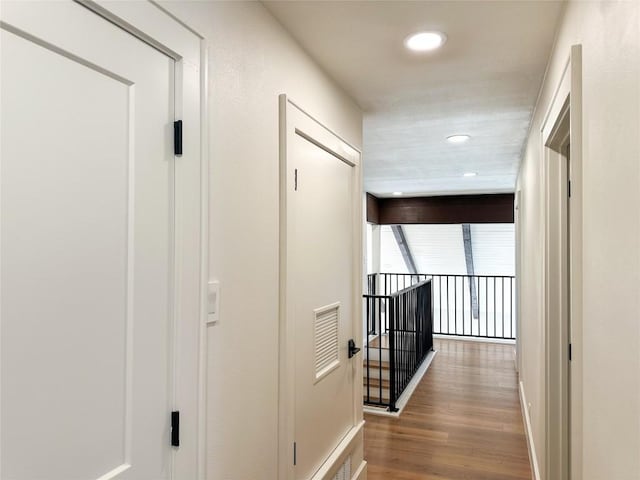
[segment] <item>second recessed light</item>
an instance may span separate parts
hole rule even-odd
[[[452,135],[447,137],[447,141],[451,143],[458,144],[466,142],[471,138],[470,135],[462,134],[455,134],[457,135]]]
[[[446,35],[440,32],[430,31],[426,31],[413,34],[406,38],[404,44],[410,50],[416,52],[424,52],[434,50],[442,46],[446,40]]]

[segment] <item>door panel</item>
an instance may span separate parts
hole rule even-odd
[[[173,118],[174,61],[81,6],[72,2],[27,3],[3,3],[1,65],[1,251],[1,477],[13,480],[135,479],[141,480],[170,478],[169,414],[172,402],[173,196],[173,157],[170,134]]]
[[[354,253],[353,224],[353,167],[301,136],[296,134],[292,148],[291,167],[297,170],[297,191],[293,185],[290,195],[293,212],[293,281],[295,348],[295,403],[296,479],[310,479],[354,425],[352,360],[348,358],[347,341],[353,337],[353,257]]]

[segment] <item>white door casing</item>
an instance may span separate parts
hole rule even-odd
[[[198,430],[198,380],[202,275],[201,176],[200,125],[200,40],[153,4],[137,2],[119,16],[89,1],[88,8],[73,2],[4,2],[2,6],[2,152],[1,157],[2,313],[0,321],[2,347],[0,476],[7,479],[99,479],[197,478],[200,448]],[[194,132],[183,140],[186,156],[173,157],[172,122],[178,118],[187,119]],[[176,408],[182,412],[181,448],[170,448],[170,412]],[[160,39],[144,33],[156,16],[173,24]],[[197,59],[187,67],[183,54]],[[150,24],[133,17],[149,18]]]
[[[543,253],[542,303],[545,310],[545,388],[546,394],[545,417],[545,435],[546,463],[543,467],[546,476],[574,479],[582,478],[582,240],[582,80],[581,45],[573,45],[540,131],[541,149],[544,153],[540,173],[541,183],[545,193],[541,210]],[[568,144],[571,148],[571,159],[568,161]]]
[[[334,468],[334,460],[341,458],[342,450],[361,428],[361,382],[357,381],[361,372],[361,354],[349,359],[347,346],[349,338],[361,345],[360,320],[361,243],[360,153],[303,111],[285,96],[281,96],[281,323],[280,479],[321,479]]]

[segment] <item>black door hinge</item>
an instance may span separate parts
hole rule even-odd
[[[182,120],[174,121],[174,155],[182,155],[183,151],[182,144]]]
[[[297,460],[297,446],[296,442],[294,442],[293,447],[293,465],[296,466]]]
[[[568,180],[568,197],[571,197],[571,182],[572,181]]]
[[[171,411],[171,445],[175,447],[179,447],[180,443],[180,411]]]
[[[573,360],[572,359],[572,344],[570,343],[568,347],[568,351],[569,361]]]
[[[298,169],[295,169],[294,174],[294,190],[297,191],[298,187]]]

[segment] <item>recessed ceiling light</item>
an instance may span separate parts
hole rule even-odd
[[[477,173],[475,172],[467,172],[462,175],[465,177],[473,177],[477,175]]]
[[[442,46],[446,42],[446,37],[442,32],[429,31],[427,32],[421,32],[413,34],[406,38],[404,44],[410,50],[417,52],[424,52],[434,50]]]
[[[447,141],[451,143],[457,144],[466,142],[471,138],[470,135],[462,134],[455,134],[457,135],[452,135],[447,137]]]
[[[396,196],[400,196],[404,193],[402,192],[393,192],[393,195]]]

